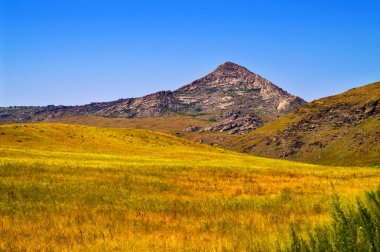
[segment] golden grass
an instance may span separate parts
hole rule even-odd
[[[357,167],[333,167],[312,165],[288,161],[260,158],[216,148],[152,131],[124,129],[109,129],[59,124],[36,124],[32,125],[0,125],[0,250],[75,250],[104,251],[113,250],[144,251],[241,251],[274,250],[289,239],[289,228],[291,224],[304,231],[317,224],[326,223],[330,220],[332,184],[345,202],[349,202],[368,189],[375,188],[380,182],[380,169]]]
[[[76,124],[100,127],[117,128],[129,128],[142,129],[153,130],[173,134],[178,133],[182,133],[183,129],[189,125],[205,126],[211,124],[210,118],[216,117],[213,115],[198,115],[194,116],[174,114],[170,114],[163,116],[159,117],[141,118],[108,118],[97,116],[73,116],[62,118],[48,119],[47,122]]]

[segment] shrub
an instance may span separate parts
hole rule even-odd
[[[338,196],[334,195],[334,211],[331,226],[319,227],[309,232],[304,239],[292,228],[291,242],[285,251],[380,251],[380,185],[377,190],[372,192],[367,192],[365,201],[357,199],[355,207],[349,207],[345,210],[343,209]]]

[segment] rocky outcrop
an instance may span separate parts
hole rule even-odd
[[[380,116],[380,99],[369,102],[363,106],[358,107],[348,103],[340,103],[334,104],[334,106],[322,108],[317,112],[306,116],[302,119],[293,123],[283,131],[278,131],[273,139],[274,140],[268,139],[268,145],[275,144],[278,148],[283,150],[278,152],[280,156],[278,157],[286,157],[296,155],[298,151],[304,144],[301,139],[301,136],[322,130],[326,131],[327,128],[332,132],[336,132],[327,137],[322,140],[308,143],[309,146],[316,146],[320,148],[324,148],[332,142],[344,136],[343,132],[347,129],[353,128],[361,124],[370,118]],[[292,153],[288,153],[290,149]]]
[[[248,114],[244,114],[240,111],[232,111],[234,112],[227,113],[221,116],[223,120],[215,124],[210,125],[202,129],[201,128],[201,132],[224,132],[228,131],[229,134],[243,134],[250,131],[255,129],[263,125],[263,121],[253,113]]]
[[[183,131],[188,132],[195,132],[200,130],[202,128],[198,126],[188,125],[189,126],[185,127]]]

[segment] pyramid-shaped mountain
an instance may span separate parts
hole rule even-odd
[[[234,63],[226,62],[218,67],[211,73],[197,80],[174,91],[162,91],[138,98],[121,99],[113,102],[92,103],[87,105],[79,106],[59,106],[31,107],[22,107],[0,108],[0,123],[11,122],[16,122],[39,121],[52,118],[60,118],[77,115],[94,115],[106,117],[135,118],[156,117],[171,113],[190,114],[211,113],[220,114],[238,110],[242,113],[253,113],[265,120],[271,120],[283,114],[290,112],[306,102],[302,99],[288,93],[267,80],[243,67]]]

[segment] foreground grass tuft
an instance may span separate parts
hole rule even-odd
[[[304,238],[297,234],[296,232],[292,227],[292,242],[287,251],[380,251],[380,185],[377,190],[366,193],[366,201],[364,202],[357,198],[356,207],[350,207],[345,210],[343,209],[338,196],[334,196],[334,207],[333,220],[330,226],[320,227],[308,233],[308,235]]]

